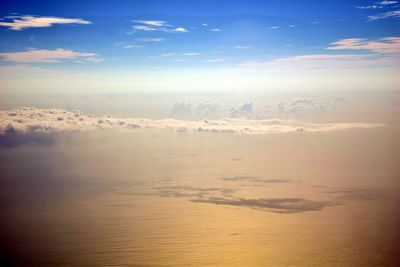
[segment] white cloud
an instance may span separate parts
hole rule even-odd
[[[383,19],[395,17],[400,17],[400,10],[395,10],[397,11],[389,11],[384,13],[380,13],[376,15],[374,15],[368,16],[368,20],[370,20],[370,21]]]
[[[136,48],[140,48],[144,47],[141,45],[129,44],[124,44],[126,45],[122,45],[122,47],[127,49]]]
[[[98,55],[94,53],[84,53],[78,52],[71,50],[62,49],[50,50],[38,50],[32,49],[22,52],[18,52],[0,53],[0,60],[3,61],[18,63],[59,63],[60,60],[73,59],[86,58],[87,61],[92,61],[99,60],[98,58],[94,58]]]
[[[85,58],[84,61],[92,63],[100,63],[104,61],[104,59],[100,58],[93,57],[93,58],[91,57],[89,58]]]
[[[136,30],[149,31],[155,31],[160,29],[157,29],[154,27],[149,26],[145,25],[135,25],[131,27]]]
[[[91,22],[89,21],[78,18],[75,19],[58,17],[49,17],[27,16],[8,16],[4,18],[11,20],[12,21],[1,21],[0,26],[8,27],[13,30],[21,30],[29,28],[35,28],[50,27],[55,24],[91,24]]]
[[[279,29],[281,27],[279,26],[272,26],[268,28],[272,29]]]
[[[207,27],[209,25],[207,23],[203,23],[202,26]]]
[[[388,37],[372,41],[365,39],[356,38],[340,40],[330,44],[332,45],[326,49],[333,50],[366,50],[371,51],[375,53],[388,54],[400,54],[400,37]]]
[[[179,56],[196,56],[200,55],[200,53],[194,52],[181,53],[169,52],[171,53],[165,53],[160,55],[164,57]]]
[[[166,21],[158,20],[133,20],[132,22],[138,23],[143,25],[135,25],[131,27],[136,30],[149,31],[169,31],[163,27],[168,27],[170,26]]]
[[[176,56],[178,54],[176,53],[163,53],[165,54],[161,54],[161,56],[166,57]]]
[[[277,69],[294,69],[300,70],[319,69],[343,69],[356,68],[363,69],[367,68],[390,67],[394,67],[399,64],[398,59],[392,58],[377,57],[373,55],[347,54],[311,54],[307,55],[303,55],[288,57],[284,57],[271,60],[261,61],[249,61],[239,64],[244,67],[256,68]]]
[[[0,110],[0,138],[6,137],[10,138],[9,134],[36,134],[34,135],[68,132],[84,131],[102,129],[114,129],[118,130],[141,129],[168,129],[176,131],[185,128],[189,132],[231,133],[242,134],[272,134],[302,132],[325,132],[354,129],[367,129],[385,126],[384,124],[370,123],[322,123],[302,122],[294,120],[272,119],[264,120],[260,120],[240,118],[224,118],[216,120],[185,121],[181,120],[171,119],[154,120],[142,118],[117,118],[109,116],[102,116],[98,117],[89,115],[84,115],[77,111],[68,111],[60,109],[42,109],[31,107],[25,107],[9,110]],[[182,102],[175,109],[180,111],[183,109],[184,113],[191,112],[191,105]],[[245,110],[250,109],[246,106]]]
[[[194,52],[190,52],[186,53],[182,53],[179,55],[184,56],[196,56],[200,55],[200,53]]]
[[[378,4],[383,5],[390,5],[398,3],[398,1],[394,1],[384,0],[385,1],[378,2]]]
[[[189,32],[186,28],[182,27],[172,28],[173,26],[169,24],[165,21],[159,20],[133,20],[131,21],[139,24],[141,25],[135,25],[131,27],[135,30],[148,31],[152,31],[173,32],[184,33]]]
[[[385,7],[391,5],[399,3],[397,2],[399,1],[395,1],[383,0],[385,1],[376,2],[375,4],[366,6],[358,6],[355,8],[362,9],[381,9]]]
[[[377,5],[370,5],[368,6],[358,6],[355,8],[362,9],[379,9],[384,7]]]
[[[166,21],[158,20],[135,20],[131,21],[134,22],[147,25],[149,26],[158,27],[162,27],[169,26],[169,25]]]
[[[218,28],[214,28],[209,31],[216,32],[220,32],[222,31]]]
[[[137,40],[140,40],[138,41],[145,42],[161,42],[165,40],[162,38],[141,38]]]
[[[240,50],[243,49],[247,49],[251,47],[249,46],[241,45],[237,45],[233,47]]]
[[[352,68],[370,68],[393,67],[397,66],[400,62],[400,37],[387,37],[376,40],[371,40],[356,38],[339,40],[339,41],[331,43],[331,46],[327,47],[328,50],[355,50],[371,52],[373,53],[353,54],[312,54],[283,57],[270,60],[258,61],[249,61],[239,64],[244,67],[275,69],[329,69]]]
[[[173,30],[176,32],[186,32],[184,33],[189,32],[186,28],[180,27],[177,28]]]

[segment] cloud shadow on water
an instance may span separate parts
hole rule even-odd
[[[237,182],[243,181],[257,183],[290,183],[294,182],[294,181],[286,179],[262,179],[256,176],[234,176],[232,177],[222,177],[221,179],[226,181]]]
[[[300,198],[270,198],[248,199],[243,198],[237,199],[232,199],[216,197],[212,197],[205,199],[200,198],[198,199],[193,199],[190,201],[197,203],[205,203],[219,205],[224,205],[244,207],[266,209],[271,212],[278,213],[298,213],[310,211],[317,211],[322,210],[325,206],[330,206],[330,202],[318,201],[311,200]]]

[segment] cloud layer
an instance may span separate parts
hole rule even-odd
[[[246,134],[271,134],[301,132],[324,132],[353,129],[363,129],[374,128],[384,126],[383,124],[365,123],[321,123],[303,122],[292,120],[272,119],[264,120],[260,120],[241,118],[224,118],[215,120],[186,121],[174,119],[169,119],[155,120],[143,118],[118,118],[110,116],[105,116],[97,117],[89,115],[83,115],[78,111],[68,111],[60,109],[42,109],[31,107],[16,108],[18,109],[0,111],[0,135],[2,139],[6,138],[10,138],[10,135],[23,134],[31,136],[34,135],[66,132],[83,131],[99,129],[136,129],[140,128],[163,129],[169,129],[180,133],[193,132],[227,133]]]

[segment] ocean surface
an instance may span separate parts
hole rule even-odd
[[[3,257],[10,263],[47,266],[127,265],[132,266],[388,266],[398,263],[400,209],[398,208],[400,169],[398,165],[400,147],[398,127],[387,127],[364,130],[353,130],[328,133],[298,133],[249,136],[228,134],[196,133],[179,134],[167,130],[103,131],[78,133],[59,136],[56,143],[40,146],[23,146],[10,149],[0,148],[1,172],[0,203],[1,233]]]

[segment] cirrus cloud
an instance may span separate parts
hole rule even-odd
[[[395,11],[390,11],[382,13],[375,15],[368,16],[368,20],[371,21],[383,19],[392,18],[400,17],[400,10],[393,10]]]
[[[326,49],[333,50],[363,50],[370,51],[375,53],[388,54],[400,54],[400,37],[388,37],[375,40],[369,40],[361,38],[342,39],[336,42],[331,43],[331,46]]]
[[[8,27],[12,30],[23,30],[29,28],[37,28],[50,27],[55,24],[91,24],[92,22],[78,18],[73,18],[51,17],[43,17],[27,15],[25,16],[8,16],[4,18],[11,21],[1,21],[0,26]]]
[[[62,60],[75,59],[84,59],[85,61],[98,63],[103,59],[98,58],[96,53],[84,53],[66,49],[59,48],[54,50],[36,49],[31,49],[26,51],[20,52],[12,52],[0,53],[0,61],[3,61],[17,63],[58,63]]]

